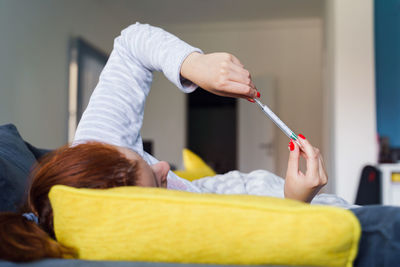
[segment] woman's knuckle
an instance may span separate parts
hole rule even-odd
[[[222,76],[216,81],[216,87],[219,88],[224,87],[226,83],[226,79]]]
[[[313,183],[311,188],[315,190],[316,189],[321,187],[321,185],[318,181]]]
[[[223,88],[224,87],[224,83],[222,81],[218,81],[217,80],[216,85],[215,87],[219,89]]]
[[[220,72],[219,70],[221,76],[219,77],[221,78],[225,78],[225,76],[226,76],[228,72],[226,67],[221,66]]]
[[[228,66],[228,61],[226,60],[222,60],[220,64],[221,68],[221,70],[226,70]]]
[[[232,55],[229,53],[223,52],[222,51],[221,56],[224,60],[228,61],[232,59]]]
[[[307,187],[313,189],[319,186],[319,179],[315,177],[311,177],[313,178],[308,179],[307,183]]]

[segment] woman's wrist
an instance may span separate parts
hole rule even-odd
[[[180,73],[182,77],[193,82],[193,78],[195,71],[196,67],[196,61],[204,55],[198,52],[191,52],[193,53],[189,54],[183,62],[181,66],[181,68]]]

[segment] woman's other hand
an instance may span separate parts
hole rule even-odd
[[[290,152],[284,188],[284,197],[306,202],[310,202],[323,186],[327,183],[328,179],[321,154],[319,150],[311,145],[305,138],[303,135],[299,135],[298,139],[305,151],[299,149],[299,146],[291,140],[289,147]],[[306,165],[307,169],[305,174],[299,170],[299,163],[300,155],[306,159]]]
[[[252,98],[259,97],[260,95],[252,81],[249,71],[244,68],[243,64],[234,56],[228,53],[220,53],[202,54],[195,52],[187,57],[184,61],[181,68],[181,75],[204,89],[214,94],[222,96],[245,98],[253,102]]]

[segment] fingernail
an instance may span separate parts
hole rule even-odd
[[[256,102],[252,99],[246,99],[250,102],[254,103]]]
[[[257,97],[260,98],[260,92],[257,92]]]
[[[289,147],[290,151],[293,151],[295,147],[293,141],[292,143],[292,139],[289,143]]]
[[[303,134],[298,134],[298,138],[299,137],[303,139],[306,139],[305,136],[301,135]]]

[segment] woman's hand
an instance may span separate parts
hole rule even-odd
[[[318,149],[314,147],[306,140],[304,136],[300,134],[298,139],[305,151],[301,151],[296,143],[291,140],[289,147],[290,152],[284,188],[284,197],[306,202],[310,202],[322,187],[327,184],[328,178],[325,169],[322,157]],[[300,156],[305,157],[307,164],[307,169],[304,175],[299,169],[299,162]]]
[[[187,57],[184,61],[181,68],[181,75],[204,89],[214,94],[222,96],[236,97],[245,98],[252,102],[255,101],[251,98],[261,97],[252,81],[250,74],[236,57],[227,53],[220,53],[202,54],[195,52]]]

